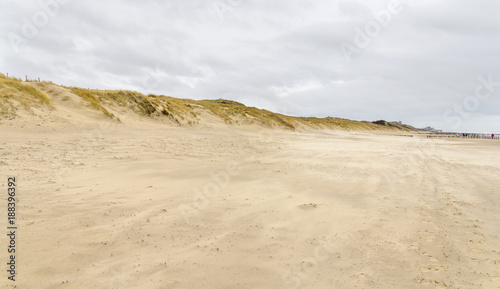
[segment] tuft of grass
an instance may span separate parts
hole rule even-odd
[[[1,95],[9,98],[19,96],[20,98],[24,97],[23,102],[28,104],[33,102],[37,102],[41,104],[50,104],[50,97],[44,92],[39,90],[32,85],[27,83],[23,83],[20,79],[16,78],[10,78],[0,73],[0,91]]]
[[[96,96],[95,91],[92,90],[75,87],[70,87],[69,89],[75,94],[79,96],[85,100],[90,103],[90,105],[96,109],[101,111],[102,112],[107,116],[114,119],[114,115],[107,110],[102,104],[99,98]]]
[[[16,107],[15,102],[20,103],[24,108],[29,110],[32,107],[38,105],[46,105],[51,106],[50,97],[44,92],[38,89],[37,87],[30,83],[23,82],[21,79],[13,77],[8,77],[0,73],[0,114],[5,115],[11,115],[15,114]]]

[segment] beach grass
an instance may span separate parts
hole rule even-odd
[[[27,82],[0,74],[0,113],[5,114],[15,113],[15,105],[13,101],[17,101],[26,108],[37,105],[51,105],[51,99],[49,95],[57,88],[63,88],[83,99],[92,108],[101,112],[106,116],[113,119],[120,119],[111,112],[114,109],[125,109],[130,110],[141,116],[152,118],[167,118],[181,125],[196,125],[202,121],[200,114],[207,113],[216,116],[228,125],[238,125],[242,123],[252,123],[266,127],[277,127],[289,130],[294,130],[305,127],[321,129],[368,130],[399,131],[409,132],[418,130],[410,126],[395,122],[387,122],[383,121],[375,123],[367,121],[357,121],[334,117],[319,118],[315,117],[300,117],[290,116],[253,107],[249,107],[243,104],[232,100],[218,99],[203,100],[183,99],[163,95],[147,94],[126,90],[109,90],[89,89],[74,87],[59,86],[51,82]]]

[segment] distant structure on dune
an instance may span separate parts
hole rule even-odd
[[[433,133],[443,133],[443,131],[438,129],[432,128],[434,127],[427,126],[427,127],[420,129],[426,131]]]

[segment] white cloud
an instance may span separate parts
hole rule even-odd
[[[318,89],[324,87],[317,81],[311,80],[309,81],[301,82],[288,86],[272,87],[272,90],[280,97],[286,97],[290,95],[291,94],[309,92],[312,90]]]

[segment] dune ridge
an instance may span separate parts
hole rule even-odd
[[[0,118],[14,118],[19,116],[19,110],[31,111],[33,107],[41,108],[56,111],[67,102],[80,103],[82,108],[90,109],[98,112],[110,119],[121,121],[127,113],[180,126],[198,126],[213,122],[231,125],[253,125],[294,130],[304,128],[327,129],[368,130],[412,132],[420,131],[414,127],[397,122],[379,122],[357,121],[334,117],[319,118],[315,117],[293,117],[253,107],[248,107],[236,101],[220,99],[212,100],[202,100],[182,99],[163,95],[145,94],[133,91],[121,90],[106,90],[88,89],[76,87],[67,87],[44,81],[25,81],[0,74]],[[75,104],[73,108],[79,108]]]

